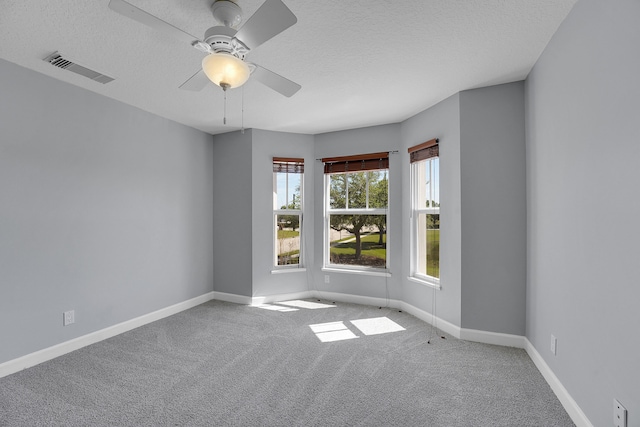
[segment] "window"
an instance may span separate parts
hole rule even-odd
[[[413,277],[438,284],[440,276],[439,256],[440,252],[440,210],[439,187],[439,151],[438,140],[434,139],[409,149],[411,166],[411,194],[412,250],[411,271]]]
[[[388,175],[388,152],[365,155],[323,159],[325,176],[325,266],[359,270],[366,269],[387,269],[387,259]]]
[[[293,268],[302,267],[301,239],[303,220],[302,212],[303,200],[303,189],[304,159],[294,158],[283,158],[273,157],[273,221],[274,227],[274,266],[278,268]]]

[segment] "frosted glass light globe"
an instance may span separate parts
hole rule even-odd
[[[250,75],[249,67],[245,62],[234,56],[227,53],[221,52],[207,55],[202,61],[202,67],[204,72],[211,81],[225,90],[229,88],[235,88],[243,85],[248,79]]]

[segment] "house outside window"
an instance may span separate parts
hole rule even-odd
[[[295,158],[273,157],[273,217],[274,239],[274,267],[278,269],[303,267],[302,237],[303,217],[303,196],[304,158]]]

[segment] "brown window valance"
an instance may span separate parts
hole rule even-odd
[[[304,158],[293,158],[277,157],[273,157],[273,172],[300,173],[304,172]]]
[[[389,152],[380,152],[378,153],[374,153],[358,155],[337,157],[325,158],[322,159],[324,166],[324,173],[327,174],[332,173],[355,172],[372,170],[389,169]]]
[[[418,161],[424,160],[435,157],[439,157],[439,139],[435,138],[425,142],[409,148],[408,152],[410,155],[410,164]]]

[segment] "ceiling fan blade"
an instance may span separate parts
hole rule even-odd
[[[234,36],[250,49],[253,49],[285,30],[297,22],[297,18],[289,8],[280,0],[266,0],[260,7],[247,21]]]
[[[258,65],[253,64],[255,68],[251,75],[251,76],[265,85],[287,97],[294,95],[297,91],[301,89],[300,85]]]
[[[170,34],[174,37],[187,43],[191,44],[199,39],[164,21],[123,0],[110,0],[108,7],[118,13],[152,28],[165,33]]]
[[[179,86],[180,89],[192,91],[199,91],[203,89],[210,81],[202,69],[201,69]]]

